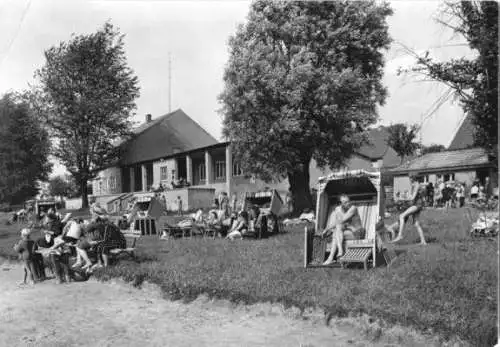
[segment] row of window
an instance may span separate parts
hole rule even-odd
[[[225,160],[217,160],[215,163],[215,180],[222,179],[226,179],[226,164]],[[198,176],[200,180],[206,180],[206,170],[205,163],[200,163],[197,168]],[[232,174],[233,177],[238,176],[242,176],[243,172],[239,163],[233,163]],[[160,169],[160,181],[168,181],[168,167],[163,165]],[[175,170],[172,170],[172,177],[175,177]]]
[[[444,182],[453,181],[455,180],[455,173],[449,173],[451,174],[447,174],[441,175],[442,174],[437,174],[436,177],[437,180],[442,179]],[[420,183],[427,183],[431,180],[429,180],[429,175],[424,175],[426,176],[419,176],[417,177],[417,181]]]
[[[114,191],[117,187],[117,177],[115,176],[110,176],[110,177],[106,179],[106,178],[101,179],[99,182],[98,190],[101,192],[110,191],[108,192]]]

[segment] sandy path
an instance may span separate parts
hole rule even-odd
[[[93,281],[57,285],[53,279],[33,286],[19,287],[18,283],[21,276],[21,269],[18,265],[3,263],[0,267],[0,343],[4,346],[203,346],[396,346],[386,338],[378,339],[376,343],[361,331],[362,327],[336,321],[327,326],[321,314],[311,315],[307,320],[294,317],[290,311],[285,312],[276,305],[261,304],[248,307],[233,305],[225,301],[211,301],[203,297],[190,304],[168,301],[161,298],[158,291],[151,285],[139,290],[122,283],[100,283]],[[430,341],[415,341],[411,332],[412,345],[430,346]],[[404,345],[409,345],[407,339]]]

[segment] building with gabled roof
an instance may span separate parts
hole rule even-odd
[[[155,119],[147,114],[145,123],[134,129],[131,137],[119,144],[121,156],[116,165],[103,170],[93,182],[93,194],[100,202],[105,204],[123,193],[143,194],[158,186],[171,187],[171,183],[181,178],[190,183],[191,195],[201,196],[211,190],[213,195],[217,192],[224,191],[231,195],[243,195],[247,192],[261,191],[267,187],[275,189],[283,196],[288,190],[288,179],[277,179],[269,184],[245,175],[237,161],[233,159],[230,142],[219,142],[180,109]],[[359,149],[346,164],[345,170],[361,169],[368,170],[388,169],[400,164],[400,158],[387,143],[388,132],[383,126],[369,131],[369,141]],[[328,169],[322,171],[313,160],[310,165],[310,187],[316,186],[319,177],[332,172]],[[172,196],[190,199],[181,189],[174,189],[166,200],[173,201]],[[183,204],[185,209],[192,208],[189,202]]]
[[[457,150],[469,148],[474,147],[474,133],[475,129],[474,125],[472,121],[472,116],[466,115],[462,121],[449,146],[447,150]]]
[[[488,176],[493,186],[498,186],[498,170],[492,157],[482,148],[474,147],[474,126],[470,116],[466,116],[457,130],[447,150],[442,152],[428,153],[424,155],[416,157],[389,171],[394,175],[394,194],[398,193],[403,194],[410,191],[410,185],[409,174],[416,174],[420,182],[431,182],[434,184],[439,180],[446,181],[457,181],[465,183],[466,187],[470,187],[474,181],[478,180],[484,185]]]

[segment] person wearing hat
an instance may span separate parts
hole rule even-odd
[[[27,284],[28,276],[30,280],[30,284],[35,284],[36,281],[38,281],[37,270],[34,263],[35,257],[35,242],[30,239],[31,229],[27,228],[21,229],[21,239],[14,245],[14,249],[18,254],[23,263],[24,279],[21,284]]]

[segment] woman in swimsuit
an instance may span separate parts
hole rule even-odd
[[[396,238],[391,242],[397,242],[401,240],[403,235],[405,220],[406,222],[411,215],[414,224],[419,234],[421,240],[420,244],[425,245],[427,244],[419,221],[419,217],[421,212],[425,206],[425,188],[421,187],[419,183],[416,180],[416,175],[411,175],[410,179],[412,183],[412,193],[411,197],[412,205],[402,213],[399,217],[399,232]]]

